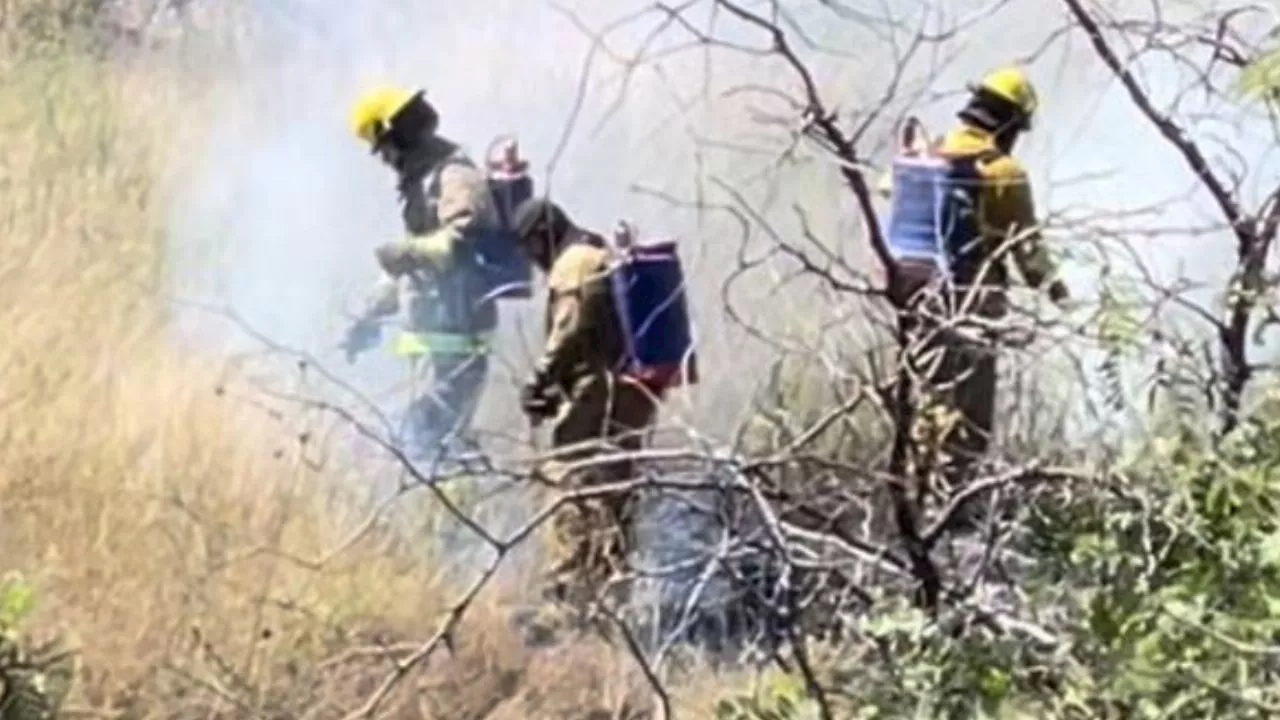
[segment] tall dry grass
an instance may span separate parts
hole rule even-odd
[[[363,522],[362,479],[316,466],[315,451],[297,440],[296,427],[216,389],[225,377],[217,362],[176,349],[166,332],[163,178],[170,159],[198,134],[198,106],[181,103],[183,88],[162,74],[110,65],[66,49],[6,58],[0,73],[0,328],[0,572],[21,571],[35,587],[39,603],[28,632],[61,634],[78,654],[71,714],[110,717],[338,717],[361,702],[410,644],[431,634],[456,596],[422,548],[374,528],[334,552]],[[618,652],[591,643],[560,648],[532,656],[509,626],[503,598],[485,596],[463,624],[453,652],[405,682],[397,700],[383,707],[390,718],[589,717],[605,708],[640,705],[636,672]]]

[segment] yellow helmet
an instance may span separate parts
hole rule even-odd
[[[1014,67],[1006,67],[994,71],[985,76],[975,89],[980,89],[1013,103],[1029,122],[1038,108],[1038,96],[1028,77],[1021,69]]]
[[[376,87],[362,95],[353,108],[350,117],[350,126],[356,136],[372,145],[377,144],[391,127],[392,119],[422,92],[395,87]]]

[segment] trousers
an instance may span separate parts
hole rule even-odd
[[[997,347],[982,340],[974,330],[961,331],[951,324],[958,316],[958,307],[965,301],[965,312],[983,320],[997,320],[1004,315],[1005,297],[999,289],[980,290],[974,295],[966,297],[938,295],[925,296],[912,305],[904,316],[908,345],[905,362],[911,385],[910,395],[914,413],[910,431],[917,471],[937,469],[950,486],[958,488],[970,480],[974,466],[989,450],[993,430],[997,384]]]
[[[466,354],[435,354],[415,359],[412,369],[415,387],[412,397],[404,412],[402,441],[407,454],[414,459],[434,458],[450,444],[464,440],[470,431],[475,412],[489,372],[489,359],[487,353],[478,351]]]
[[[570,493],[628,480],[634,476],[635,462],[627,457],[586,467],[572,467],[599,455],[640,451],[656,416],[656,398],[642,385],[616,374],[602,373],[579,379],[558,412],[550,435],[555,457],[543,465],[542,473],[551,483]],[[618,492],[578,498],[563,505],[550,521],[550,566],[546,578],[551,598],[581,609],[593,601],[611,578],[625,571],[633,537],[632,530],[635,506],[635,492]]]

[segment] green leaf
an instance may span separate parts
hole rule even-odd
[[[1255,98],[1264,97],[1280,88],[1280,52],[1273,52],[1261,58],[1243,71],[1239,79],[1239,86],[1247,97]]]
[[[927,616],[916,608],[879,615],[863,621],[863,631],[874,637],[887,638],[894,635],[903,635],[914,637],[922,633],[928,622]]]
[[[1267,567],[1280,567],[1280,529],[1266,536],[1261,541],[1258,548],[1260,562]]]
[[[0,582],[0,632],[7,632],[15,630],[30,614],[34,610],[35,604],[34,592],[30,585],[17,572],[10,572]]]
[[[1012,687],[1012,677],[1006,672],[997,668],[988,668],[983,676],[979,686],[981,693],[990,701],[1000,701],[1008,696]]]

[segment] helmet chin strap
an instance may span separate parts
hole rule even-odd
[[[388,142],[383,142],[377,147],[375,151],[382,160],[388,165],[394,169],[399,169],[403,159],[404,155],[400,149]]]
[[[994,133],[994,140],[996,145],[1000,151],[1007,154],[1012,152],[1013,147],[1021,133],[1019,129],[1010,127]]]

